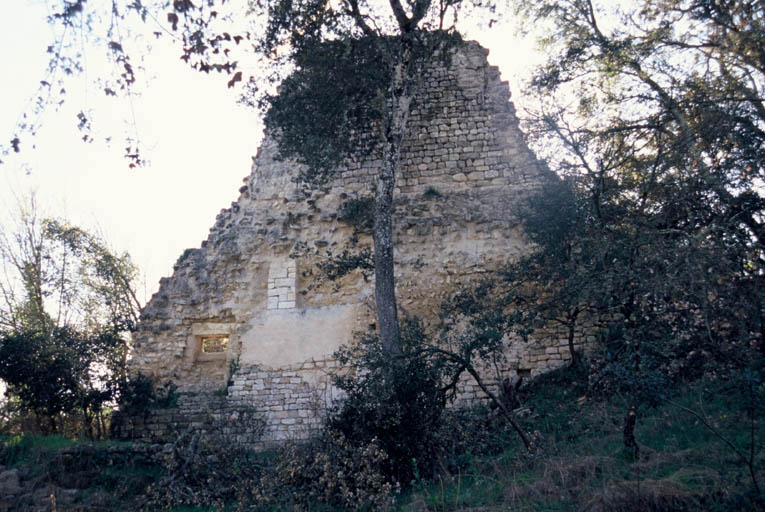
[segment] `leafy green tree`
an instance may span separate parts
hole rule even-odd
[[[0,266],[3,272],[0,287],[3,302],[0,306],[0,377],[8,386],[8,392],[20,401],[23,410],[34,414],[42,431],[57,431],[56,419],[63,415],[81,415],[85,432],[95,435],[104,435],[101,413],[117,389],[111,380],[124,380],[130,330],[134,328],[140,309],[133,282],[138,271],[127,254],[113,255],[101,238],[60,220],[42,219],[33,197],[27,206],[19,208],[16,229],[0,232]]]
[[[0,337],[0,377],[9,387],[11,394],[19,399],[23,408],[34,413],[41,432],[54,433],[60,430],[56,420],[63,414],[79,413],[84,420],[83,431],[90,435],[102,436],[106,434],[101,415],[105,406],[112,398],[112,390],[105,383],[107,370],[119,370],[123,358],[124,344],[123,333],[106,330],[91,334],[69,328],[55,328],[48,332],[29,330],[11,333]]]
[[[96,330],[106,325],[131,330],[142,308],[133,284],[139,272],[127,253],[115,255],[101,238],[61,219],[43,218],[33,196],[26,204],[20,204],[14,218],[16,225],[0,231],[0,267],[3,273],[0,282],[0,330],[9,331],[35,330],[45,332],[56,328],[75,327],[79,329]]]
[[[337,353],[338,359],[350,372],[337,378],[335,384],[348,395],[336,410],[330,411],[328,425],[329,430],[339,432],[355,446],[363,446],[376,440],[389,458],[389,465],[384,469],[387,476],[400,483],[410,482],[418,470],[424,475],[432,474],[440,451],[439,425],[447,400],[447,392],[457,383],[451,379],[456,368],[453,363],[435,354],[424,352],[426,337],[420,322],[412,321],[406,323],[402,331],[403,349],[397,365],[390,365],[390,355],[384,351],[376,336],[367,336],[351,347],[345,347]]]
[[[538,147],[553,168],[572,185],[578,221],[562,228],[571,235],[548,237],[538,223],[526,221],[525,230],[538,245],[538,257],[551,264],[545,271],[557,294],[564,293],[611,323],[610,333],[604,335],[601,361],[594,366],[593,384],[627,391],[632,398],[625,420],[625,444],[637,453],[634,429],[640,406],[660,400],[667,380],[697,376],[711,366],[740,369],[761,358],[765,349],[763,257],[765,112],[763,104],[765,34],[762,1],[648,0],[629,4],[580,0],[515,2],[539,26],[548,28],[545,40],[551,57],[530,82],[530,93],[537,95],[539,107],[528,121],[534,140],[546,142]]]

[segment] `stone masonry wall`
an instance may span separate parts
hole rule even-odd
[[[133,436],[158,439],[177,428],[199,428],[200,422],[181,418],[198,418],[212,411],[221,415],[247,407],[255,409],[265,425],[260,443],[307,437],[319,426],[323,409],[339,395],[331,385],[332,355],[341,344],[353,343],[353,332],[375,331],[373,280],[358,269],[333,282],[320,270],[328,255],[371,248],[371,235],[343,220],[343,204],[371,197],[379,160],[351,160],[339,169],[327,190],[304,191],[292,181],[299,168],[294,162],[276,160],[275,140],[266,137],[240,190],[239,199],[220,213],[202,246],[186,251],[144,310],[135,339],[130,369],[150,376],[157,382],[173,381],[187,398],[179,410],[159,413],[135,427]],[[507,84],[486,60],[487,50],[468,42],[453,57],[449,66],[437,63],[425,71],[409,119],[408,132],[402,148],[394,215],[395,270],[398,304],[403,314],[419,315],[430,328],[436,323],[440,305],[455,289],[518,257],[528,248],[521,235],[516,214],[518,203],[543,183],[546,171],[524,143]],[[502,374],[534,374],[564,362],[567,354],[559,333],[550,331],[528,344],[512,344]],[[203,336],[228,336],[226,352],[208,355],[200,345]],[[462,385],[461,403],[475,399],[475,385],[467,380]]]
[[[146,417],[124,418],[125,424],[116,430],[117,436],[151,443],[170,443],[179,435],[190,430],[200,431],[209,436],[217,436],[227,441],[247,444],[259,449],[285,440],[305,438],[317,432],[321,425],[321,413],[337,396],[331,385],[331,372],[337,363],[331,360],[311,362],[277,370],[253,366],[240,368],[229,386],[213,392],[181,393],[175,406],[151,411]],[[315,380],[315,374],[321,374],[321,379]]]

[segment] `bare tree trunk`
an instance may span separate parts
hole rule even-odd
[[[383,165],[384,170],[379,174],[375,199],[375,222],[373,238],[374,243],[375,297],[379,330],[383,350],[390,354],[397,354],[401,352],[395,288],[394,271],[392,213],[393,190],[395,182],[395,163],[387,160],[393,156],[386,151],[386,161]]]
[[[634,433],[637,421],[638,407],[638,402],[632,402],[624,418],[623,441],[625,446],[628,450],[633,460],[637,460],[639,455],[639,446],[637,443]]]
[[[413,87],[413,71],[411,42],[404,36],[400,53],[401,58],[394,67],[392,80],[388,90],[388,115],[384,122],[382,166],[377,178],[374,206],[374,214],[375,222],[373,234],[375,278],[375,297],[380,338],[383,349],[387,354],[396,355],[401,353],[400,336],[396,299],[394,269],[393,212],[393,196],[402,143],[406,133]]]
[[[577,318],[580,312],[578,307],[573,310],[574,311],[569,313],[567,321],[568,333],[568,346],[571,357],[570,367],[574,368],[579,366],[581,362],[581,356],[574,346]]]

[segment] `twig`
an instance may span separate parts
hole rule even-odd
[[[754,469],[753,448],[753,442],[752,445],[752,458],[750,459],[745,456],[734,444],[713,426],[701,415],[691,409],[671,401],[667,400],[666,403],[673,406],[694,416],[711,432],[722,441],[729,446],[734,453],[745,462],[749,470],[751,479],[757,493],[758,497],[762,496],[756,477]]]

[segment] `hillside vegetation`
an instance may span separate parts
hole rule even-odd
[[[525,385],[518,414],[535,439],[536,451],[527,455],[507,425],[488,409],[455,412],[443,423],[462,427],[448,433],[452,445],[441,453],[438,473],[428,479],[417,476],[410,483],[393,492],[375,486],[374,477],[374,453],[363,454],[366,459],[340,462],[367,474],[353,475],[360,487],[347,492],[366,493],[369,509],[402,510],[476,510],[709,511],[763,510],[755,487],[765,476],[763,446],[763,419],[752,400],[762,400],[762,388],[749,396],[738,383],[725,379],[706,379],[670,389],[666,401],[646,411],[634,433],[641,449],[637,460],[623,444],[623,412],[628,399],[623,396],[587,397],[582,372],[562,369]],[[301,458],[306,446],[286,447],[276,452],[257,454],[239,452],[232,457],[224,446],[192,447],[192,435],[173,446],[145,446],[104,442],[79,442],[58,437],[17,436],[3,439],[0,461],[7,471],[18,471],[21,491],[0,498],[0,509],[27,510],[56,510],[354,510],[356,506],[343,507],[341,494],[330,500],[315,491],[341,485],[344,476],[325,474],[319,483],[294,478],[298,466],[311,458]],[[385,494],[386,504],[373,505],[375,491]],[[8,477],[0,478],[0,486],[8,485]],[[185,501],[188,505],[163,505]]]

